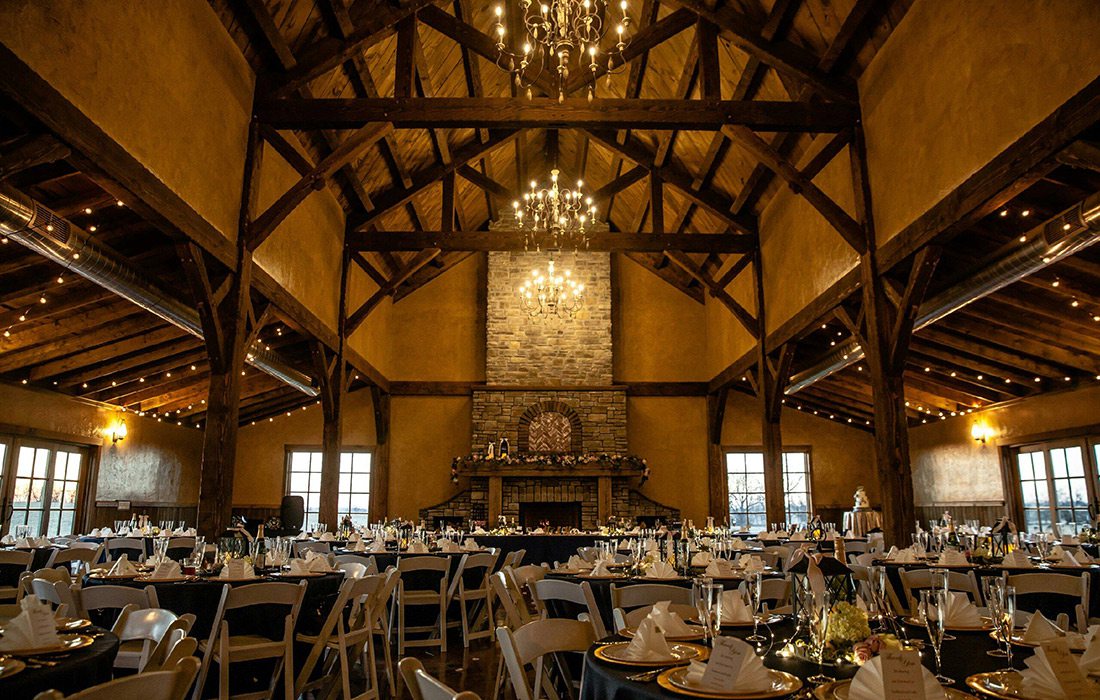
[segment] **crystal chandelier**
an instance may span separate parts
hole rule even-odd
[[[573,280],[571,270],[566,269],[563,275],[557,273],[553,257],[550,257],[545,275],[537,269],[531,270],[530,277],[517,291],[523,308],[531,318],[542,317],[548,319],[560,319],[573,318],[584,305],[584,285]]]
[[[595,206],[591,197],[582,192],[584,182],[578,179],[576,190],[558,187],[559,170],[552,169],[550,188],[540,188],[538,183],[532,179],[530,191],[524,194],[522,203],[518,200],[512,202],[517,228],[525,233],[525,247],[529,248],[533,243],[537,251],[542,248],[559,249],[571,245],[575,250],[588,245],[587,230],[597,223]]]
[[[587,54],[587,67],[593,75],[588,94],[590,101],[594,95],[595,76],[601,65],[605,65],[608,73],[620,71],[626,63],[622,54],[631,39],[627,33],[630,23],[627,0],[619,0],[620,19],[616,27],[617,40],[614,48],[601,55],[599,44],[604,32],[604,21],[608,14],[609,0],[544,0],[534,5],[531,0],[518,0],[518,10],[522,15],[526,33],[521,54],[509,51],[505,43],[504,8],[500,5],[496,6],[497,66],[513,74],[517,88],[525,88],[530,99],[530,88],[547,69],[557,70],[559,101],[564,99],[565,86],[569,78],[570,63],[575,57],[577,66],[582,68]]]

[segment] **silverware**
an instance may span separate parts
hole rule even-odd
[[[667,670],[678,667],[674,665],[645,671],[627,676],[627,680],[638,682],[650,682],[654,680],[662,673]]]

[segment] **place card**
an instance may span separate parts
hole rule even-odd
[[[925,692],[923,673],[919,652],[912,650],[883,649],[880,654],[884,696],[888,700],[927,700]]]
[[[748,644],[737,638],[719,636],[714,639],[714,645],[705,671],[700,683],[705,687],[727,690],[734,688],[742,666],[744,662],[746,653],[754,653],[752,649]]]
[[[1095,692],[1095,688],[1084,676],[1071,652],[1069,642],[1064,636],[1045,641],[1040,644],[1045,654],[1046,660],[1065,696],[1069,698],[1086,697],[1092,697]]]

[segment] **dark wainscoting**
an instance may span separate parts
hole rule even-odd
[[[194,504],[160,503],[131,501],[129,510],[119,510],[117,501],[97,501],[85,515],[85,525],[82,529],[86,532],[92,529],[107,526],[113,527],[115,520],[127,520],[140,515],[148,515],[151,522],[155,525],[162,521],[184,521],[188,527],[195,527],[198,507]]]
[[[968,520],[977,520],[984,525],[991,525],[1001,518],[1005,513],[1006,505],[1002,502],[981,502],[979,503],[942,503],[919,505],[915,507],[917,516],[923,527],[927,527],[927,521],[932,520],[940,521],[945,511],[949,512],[956,523],[960,523]]]

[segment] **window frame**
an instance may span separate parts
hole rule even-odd
[[[368,503],[367,517],[368,522],[374,510],[374,495],[377,484],[377,448],[368,446],[354,445],[346,445],[341,447],[341,456],[355,454],[370,454],[370,472],[369,485],[367,493]],[[324,451],[320,445],[284,445],[284,464],[283,495],[290,495],[291,460],[294,453],[306,452],[319,454]],[[308,494],[313,491],[307,491],[304,527],[308,527],[315,522],[319,522],[319,511],[309,511]],[[341,493],[338,485],[337,504],[337,517],[341,518],[346,514],[340,511],[341,501]],[[331,528],[335,529],[340,523],[325,523]],[[310,513],[316,513],[316,520],[311,522],[309,517]],[[318,490],[318,508],[320,508],[320,494]],[[355,491],[348,491],[352,495],[363,492]],[[341,458],[341,469],[343,460]]]
[[[32,512],[27,508],[15,509],[14,496],[19,455],[23,448],[47,450],[49,454],[43,486],[43,507],[40,512],[39,528],[35,536],[44,535],[51,537],[78,533],[85,528],[88,514],[94,510],[90,506],[92,491],[98,472],[98,445],[68,440],[61,436],[38,435],[36,431],[5,425],[0,435],[0,442],[6,446],[0,467],[0,530],[10,532],[17,511],[22,514]],[[62,504],[57,510],[52,505],[52,491],[56,479],[57,456],[60,452],[77,453],[80,459],[79,476],[75,483],[74,506],[69,509]],[[49,533],[49,527],[54,513],[63,514],[67,512],[72,513],[70,532]],[[63,476],[60,481],[70,481]]]
[[[787,510],[787,501],[785,485],[786,475],[786,455],[790,453],[800,453],[806,455],[807,476],[806,481],[808,514],[816,513],[816,504],[814,498],[814,469],[813,450],[811,445],[783,445],[783,462],[780,466],[780,481],[784,485],[783,506],[783,515],[775,522],[789,522]],[[723,485],[723,499],[726,516],[733,525],[728,504],[730,495],[729,482],[728,455],[732,453],[749,453],[763,455],[763,447],[758,445],[723,445],[721,449],[721,469]],[[765,529],[770,523],[770,519],[766,511],[767,497],[767,489],[765,484],[764,496],[765,502]]]
[[[1022,437],[1009,444],[1000,445],[1002,484],[1006,502],[1006,508],[1012,515],[1021,531],[1029,531],[1025,512],[1034,508],[1025,508],[1018,462],[1019,454],[1040,452],[1043,456],[1048,499],[1046,514],[1050,523],[1058,523],[1057,497],[1050,455],[1052,450],[1076,447],[1081,448],[1087,499],[1086,508],[1096,509],[1100,504],[1100,424],[1087,426]]]

